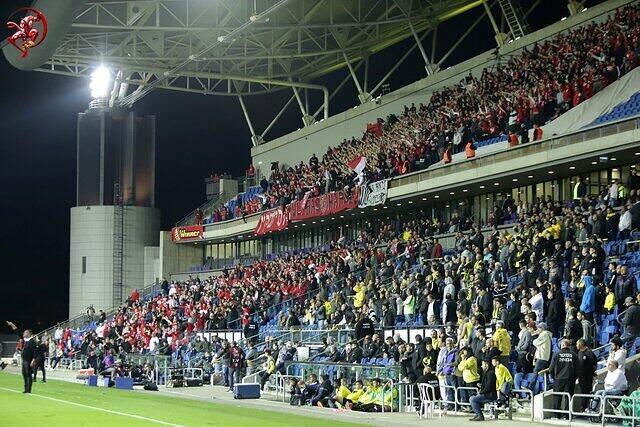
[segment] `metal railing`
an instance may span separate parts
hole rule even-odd
[[[570,393],[566,392],[545,391],[543,394],[543,405],[542,409],[543,419],[545,413],[549,413],[563,415],[568,415],[570,423],[572,419],[571,402],[571,397]],[[569,405],[567,410],[560,409],[556,409],[555,406],[556,401],[555,396],[559,396],[561,398],[560,405],[561,408],[565,395],[567,399],[567,404]],[[544,398],[552,395],[553,399],[550,399],[554,408],[545,408]]]
[[[474,387],[468,387],[462,386],[464,387],[455,387],[455,397],[456,407],[471,407],[469,402],[470,398],[478,393],[478,388]],[[462,400],[461,393],[459,393],[463,390],[467,390],[469,392],[467,397],[468,397],[467,401]]]
[[[287,381],[291,378],[298,378],[295,376],[291,375],[284,375],[277,371],[276,370],[275,377],[275,386],[276,400],[281,399],[283,403],[286,402],[287,385]]]
[[[456,387],[451,385],[441,384],[440,386],[441,392],[441,402],[445,407],[448,412],[449,405],[453,405],[453,412],[457,412],[458,408],[457,407],[457,399],[455,398],[456,392]],[[453,400],[449,400],[449,393],[446,391],[453,389],[453,393],[454,397]]]
[[[343,374],[342,377],[348,378],[351,377],[356,381],[366,378],[379,378],[384,380],[391,379],[395,380],[399,382],[401,379],[401,367],[397,365],[386,365],[388,366],[353,364],[347,363],[295,361],[289,361],[285,363],[285,375],[290,377],[303,378],[310,374],[315,374],[319,377],[326,373],[333,377],[333,375],[338,376],[338,373]],[[299,367],[300,374],[294,374],[293,367]]]
[[[56,364],[56,369],[78,370],[85,366],[87,361],[87,357],[83,356],[71,358],[65,357],[59,358]],[[45,366],[50,369],[52,364],[52,358],[48,356],[45,359]]]
[[[635,427],[640,417],[640,414],[636,414],[636,404],[640,401],[640,397],[622,396],[610,395],[606,395],[602,400],[602,426],[604,427],[606,419],[612,419],[632,421],[631,422],[632,427]],[[622,415],[614,410],[612,414],[607,414],[606,411],[607,406],[606,406],[608,402],[618,400],[619,400],[621,404],[624,399],[630,400],[632,408],[632,415]]]
[[[600,417],[603,412],[602,398],[600,395],[590,394],[572,394],[570,401],[570,410],[572,414],[572,417],[580,416],[587,417]],[[586,412],[573,409],[577,406],[578,399],[589,399],[587,402],[586,408],[590,408],[589,407],[590,402],[594,399],[600,400],[600,404],[598,406],[598,412]]]
[[[38,334],[37,333],[38,338],[53,336],[53,332],[59,327],[63,329],[68,328],[74,330],[76,330],[93,322],[98,320],[97,314],[91,317],[86,314],[80,314],[46,329]],[[161,292],[161,284],[157,283],[153,283],[145,287],[138,291],[140,295],[140,300],[145,300],[151,297],[155,296]],[[103,310],[105,313],[108,320],[112,316],[123,306],[124,302],[121,305]]]
[[[228,196],[226,196],[224,190],[216,195],[218,197],[215,197],[210,200],[206,201],[198,207],[187,214],[185,216],[175,223],[175,226],[180,226],[191,225],[195,223],[195,216],[197,209],[200,209],[203,215],[203,219],[208,216],[219,206],[224,204],[232,199],[223,200]]]

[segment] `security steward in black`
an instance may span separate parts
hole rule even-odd
[[[588,394],[592,393],[593,382],[597,368],[597,359],[593,352],[586,344],[585,339],[578,339],[577,344],[578,353],[580,364],[580,368],[578,376],[578,386],[579,384],[581,394]],[[588,398],[582,398],[580,404],[582,410],[586,409],[588,402]]]
[[[570,397],[574,393],[575,385],[580,365],[578,355],[570,349],[570,340],[564,339],[561,343],[561,350],[553,356],[551,363],[551,370],[554,380],[553,390],[556,392],[562,392],[569,393]],[[563,396],[559,395],[555,396],[554,409],[559,410],[562,408]],[[569,418],[564,414],[554,414],[556,418]],[[566,403],[568,408],[569,402]]]
[[[355,326],[355,332],[356,338],[360,343],[367,335],[372,336],[375,332],[375,327],[373,322],[366,314],[362,314]]]

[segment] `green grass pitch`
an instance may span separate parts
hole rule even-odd
[[[22,376],[0,372],[0,426],[7,427],[45,426],[49,427],[64,426],[154,426],[293,426],[353,426],[357,424],[342,423],[333,420],[294,415],[289,413],[249,408],[251,407],[164,396],[153,392],[137,392],[91,387],[60,381],[51,380],[44,384],[40,382],[34,384],[33,395],[22,395]]]

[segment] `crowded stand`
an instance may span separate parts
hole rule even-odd
[[[619,10],[602,23],[593,23],[566,31],[524,50],[496,67],[483,69],[479,76],[469,74],[457,84],[434,92],[427,103],[407,105],[400,115],[391,114],[385,120],[381,119],[359,138],[345,139],[335,147],[331,148],[319,158],[314,153],[308,162],[291,166],[272,163],[269,177],[263,177],[260,182],[260,194],[253,188],[220,208],[216,208],[204,222],[208,223],[243,217],[248,214],[278,206],[288,205],[292,200],[301,200],[309,190],[312,196],[345,189],[363,182],[391,178],[426,168],[439,162],[450,163],[454,153],[465,152],[467,158],[474,157],[477,148],[508,139],[510,145],[528,143],[542,138],[542,126],[585,101],[636,67],[638,63],[640,30],[638,25],[639,5],[632,5]]]
[[[543,372],[559,384],[564,374],[553,361],[565,350],[577,355],[606,344],[586,370],[590,372],[609,358],[618,364],[607,363],[607,369],[623,369],[626,355],[635,351],[640,329],[640,311],[636,269],[639,260],[629,240],[640,226],[640,208],[636,190],[611,199],[607,188],[600,197],[585,196],[567,203],[538,199],[531,206],[509,197],[496,207],[492,219],[482,229],[464,207],[447,223],[416,213],[396,216],[392,221],[371,219],[367,230],[354,241],[335,244],[326,251],[277,258],[223,271],[220,276],[161,284],[161,293],[143,301],[136,290],[112,318],[101,313],[83,333],[60,328],[47,341],[52,362],[80,354],[95,371],[117,376],[128,354],[171,355],[174,363],[204,368],[209,379],[232,388],[244,375],[259,372],[264,387],[273,373],[285,374],[287,364],[296,360],[296,347],[305,343],[277,340],[275,330],[351,330],[346,344],[327,338],[312,360],[334,363],[398,365],[404,382],[428,381],[439,384],[439,393],[448,403],[456,400],[451,387],[480,387],[480,394],[459,398],[473,408],[477,420],[483,419],[478,407],[498,395],[505,381],[514,389],[543,390]],[[366,386],[363,401],[347,396],[364,388],[350,383],[335,387],[329,377],[290,384],[297,404],[332,405],[358,410],[379,411],[386,403],[380,400],[384,386],[379,381]],[[414,342],[406,342],[397,334],[383,339],[384,329],[428,326],[432,336],[417,336]],[[241,344],[221,338],[203,339],[198,332],[243,329],[246,338]],[[443,232],[455,232],[455,244],[444,249],[435,236]],[[495,379],[480,373],[501,372]],[[578,378],[586,388],[592,378]]]
[[[152,363],[127,363],[131,355],[166,358],[172,367],[201,368],[204,382],[230,388],[250,376],[264,390],[286,388],[290,404],[368,412],[398,411],[401,404],[401,389],[408,405],[424,415],[424,402],[438,402],[441,412],[469,412],[472,421],[483,421],[487,409],[493,414],[511,407],[511,400],[532,402],[535,395],[553,391],[551,407],[554,416],[565,417],[571,407],[562,394],[594,394],[598,398],[577,400],[579,410],[598,423],[608,412],[631,414],[639,404],[636,378],[625,375],[625,367],[640,347],[640,179],[633,165],[628,181],[612,180],[594,195],[579,176],[573,185],[571,201],[538,196],[530,203],[507,194],[482,221],[469,205],[461,203],[448,218],[422,209],[366,217],[364,230],[351,240],[343,236],[320,247],[275,254],[245,265],[239,263],[207,277],[191,276],[186,280],[162,280],[159,291],[145,298],[136,289],[113,314],[88,312],[86,325],[78,330],[60,326],[41,338],[52,371],[68,364],[60,361],[80,360],[84,367],[108,377],[130,376],[146,386],[160,379]],[[520,144],[542,138],[542,126],[588,99],[637,66],[640,6],[635,4],[614,12],[606,21],[569,30],[509,58],[507,63],[466,77],[458,84],[433,93],[428,104],[406,106],[402,114],[382,119],[359,139],[353,138],[293,167],[273,163],[270,176],[206,216],[197,210],[196,225],[219,222],[333,191],[349,191],[354,185],[402,175],[442,162],[448,163],[457,151],[473,158],[476,147],[506,139]],[[358,155],[367,159],[356,171],[352,163]],[[386,374],[372,375],[371,367],[388,367]],[[315,371],[299,369],[301,363],[317,364]],[[357,367],[363,375],[356,376],[343,366]],[[308,347],[308,358],[298,355],[302,347]]]

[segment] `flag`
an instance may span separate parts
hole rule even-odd
[[[353,170],[357,173],[360,174],[364,169],[366,165],[366,157],[362,156],[358,156],[348,163],[349,168]]]
[[[311,194],[311,190],[310,190],[305,193],[303,198],[302,201],[302,209],[305,209],[306,207],[307,202]]]

